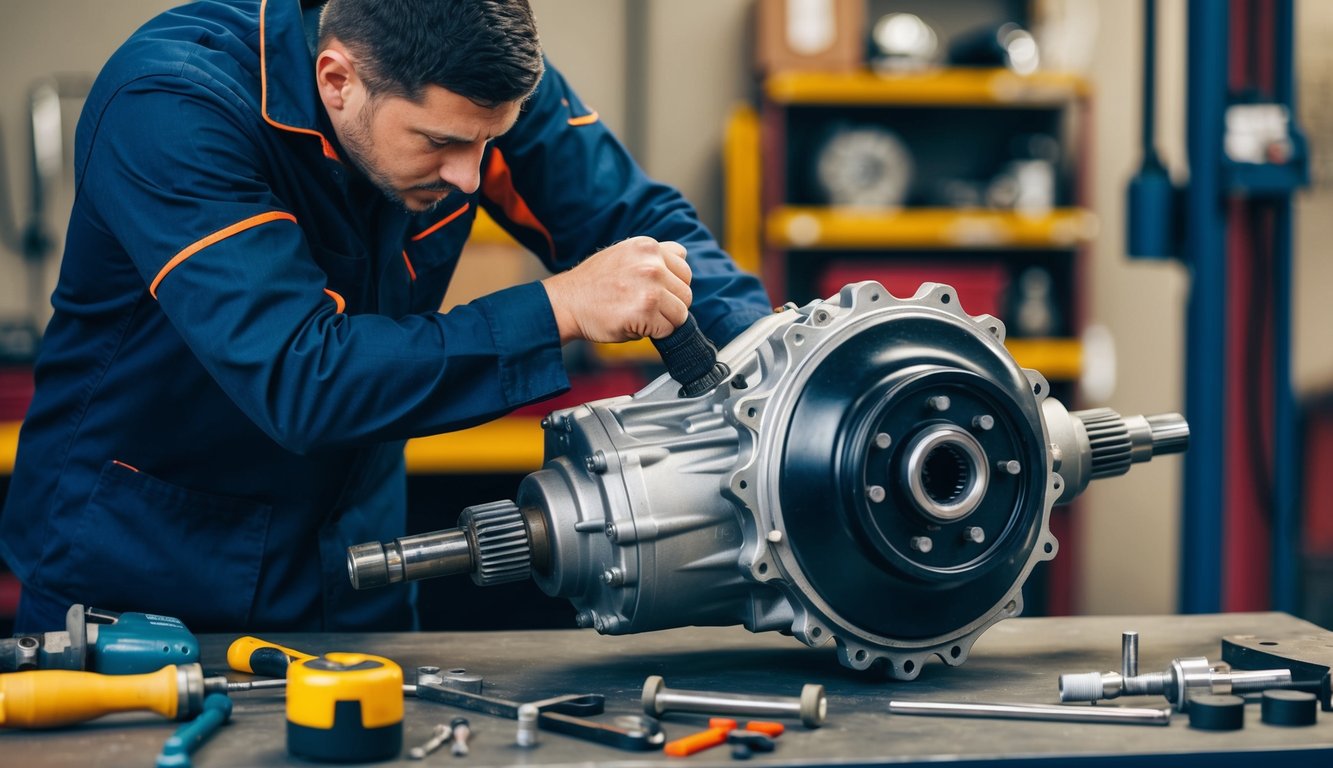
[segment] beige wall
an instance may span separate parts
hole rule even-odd
[[[720,204],[718,157],[724,113],[747,95],[748,0],[532,0],[546,47],[580,92],[614,129],[626,126],[628,103],[646,104],[640,157],[650,172],[684,189],[710,224],[718,225]],[[1093,203],[1102,221],[1101,234],[1090,254],[1090,319],[1107,325],[1116,339],[1118,386],[1107,404],[1128,413],[1182,408],[1182,323],[1188,279],[1181,265],[1129,262],[1123,255],[1123,189],[1136,161],[1141,3],[1095,0],[1100,29],[1089,75],[1096,89]],[[1081,534],[1074,547],[1078,607],[1089,613],[1170,612],[1174,607],[1181,460],[1171,458],[1134,470],[1130,477],[1097,483],[1080,509]],[[49,0],[43,3],[8,3],[0,36],[5,65],[0,70],[0,107],[12,177],[18,177],[26,151],[21,111],[28,82],[48,72],[95,70],[121,39],[155,10],[173,4],[162,0]],[[1333,382],[1333,360],[1322,337],[1328,324],[1319,310],[1333,303],[1333,261],[1323,252],[1333,240],[1333,216],[1309,212],[1333,210],[1327,185],[1303,203],[1297,298],[1298,376],[1305,389]],[[1176,169],[1183,165],[1184,0],[1160,2],[1160,146]],[[627,99],[627,2],[645,2],[649,36],[644,52],[648,81],[636,98]],[[1313,51],[1333,35],[1333,3],[1302,0],[1302,49]],[[0,253],[0,315],[20,312],[23,292],[17,257]],[[1325,120],[1322,136],[1329,136],[1330,62],[1324,53],[1315,63],[1326,100],[1305,103]],[[16,195],[27,187],[8,180]]]
[[[167,0],[48,0],[44,2],[4,2],[4,24],[0,26],[0,49],[4,64],[0,68],[0,121],[4,134],[4,149],[10,178],[6,179],[21,227],[29,213],[27,91],[33,80],[59,73],[95,73],[124,39],[149,17],[176,4]],[[26,314],[26,279],[19,256],[0,248],[0,319]],[[49,227],[62,241],[70,203],[70,188],[67,183],[53,198]],[[70,100],[62,111],[68,136],[66,157],[72,165],[72,134],[80,103]],[[45,283],[52,288],[57,272],[58,257],[47,266]],[[45,301],[40,309],[43,322],[49,315],[49,302]]]

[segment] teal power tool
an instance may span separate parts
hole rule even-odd
[[[0,640],[0,672],[46,669],[84,670],[108,674],[135,674],[155,671],[165,666],[197,663],[199,659],[198,641],[179,619],[153,614],[106,611],[75,604],[67,611],[65,631],[47,632],[41,635],[22,635]]]

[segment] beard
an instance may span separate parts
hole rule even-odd
[[[456,187],[442,180],[416,186],[411,189],[446,193],[438,199],[423,208],[411,206],[389,177],[374,161],[372,147],[373,142],[371,124],[376,109],[372,100],[365,105],[349,123],[340,139],[347,158],[358,171],[390,201],[409,214],[425,213],[434,209]]]

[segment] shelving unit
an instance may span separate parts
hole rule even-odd
[[[1082,351],[1077,339],[1083,323],[1082,280],[1083,247],[1098,233],[1098,218],[1083,206],[1091,87],[1081,76],[1045,71],[1023,76],[1001,69],[942,69],[925,72],[885,75],[871,73],[779,72],[762,79],[758,111],[742,108],[732,117],[727,148],[728,181],[727,214],[728,247],[743,254],[751,249],[760,255],[759,269],[774,301],[803,302],[835,292],[837,279],[879,279],[895,294],[910,295],[922,281],[955,282],[969,312],[995,314],[1008,323],[1012,350],[1022,365],[1038,369],[1054,381],[1075,381],[1081,371]],[[833,206],[815,178],[814,161],[834,130],[848,126],[870,126],[891,132],[906,149],[913,170],[908,192],[899,204],[876,207]],[[1059,148],[1060,160],[1054,164],[1050,205],[1037,209],[947,205],[933,198],[928,184],[937,179],[963,179],[979,188],[995,172],[1008,141],[1027,134],[1048,135]],[[1020,273],[1033,267],[1043,272],[1049,303],[1049,326],[1034,334],[1016,322]]]
[[[1080,339],[1084,321],[1085,247],[1099,232],[1099,220],[1087,207],[1092,90],[1085,78],[1069,73],[1039,72],[1025,76],[1003,69],[946,69],[886,75],[869,72],[771,72],[759,82],[757,105],[740,107],[730,118],[726,147],[725,231],[727,248],[742,258],[752,253],[774,303],[803,302],[832,295],[845,283],[875,278],[897,296],[912,296],[922,281],[952,283],[966,312],[995,315],[1007,324],[1007,348],[1021,366],[1039,371],[1052,383],[1054,396],[1074,407],[1085,355]],[[834,132],[867,127],[889,131],[905,150],[909,179],[901,199],[881,206],[836,206],[816,170],[817,157]],[[1059,151],[1049,164],[1051,183],[1045,205],[994,205],[985,197],[962,205],[930,186],[945,179],[961,180],[980,190],[1017,157],[1011,147],[1017,137],[1039,135]],[[1061,511],[1050,522],[1066,553],[1031,578],[1026,588],[1030,613],[1068,613],[1072,608],[1073,517]],[[1029,277],[1041,277],[1044,322],[1031,322]]]

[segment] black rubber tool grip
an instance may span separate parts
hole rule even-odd
[[[730,374],[726,365],[717,361],[715,347],[702,333],[692,313],[682,325],[664,339],[651,339],[673,379],[682,384],[680,397],[693,397],[712,390]]]

